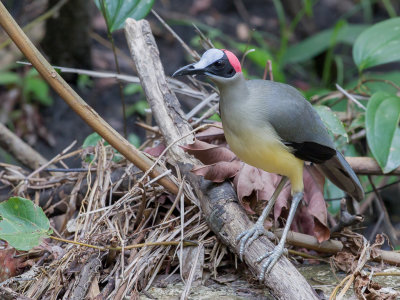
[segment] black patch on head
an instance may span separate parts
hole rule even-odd
[[[284,144],[292,148],[293,149],[292,153],[298,158],[318,164],[322,163],[332,158],[336,154],[336,150],[326,146],[313,142],[305,142],[301,143],[291,142],[285,142]]]
[[[224,52],[224,56],[216,61],[205,68],[205,71],[214,75],[221,77],[228,78],[233,77],[236,73],[235,69],[233,67],[230,63],[228,58],[226,54]]]

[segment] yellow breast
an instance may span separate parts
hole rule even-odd
[[[268,172],[278,174],[289,177],[292,184],[292,191],[296,192],[303,190],[303,182],[302,175],[304,162],[294,156],[284,144],[280,141],[275,132],[267,128],[253,128],[249,129],[244,126],[239,130],[232,131],[227,128],[224,128],[226,139],[231,149],[240,159],[248,164]]]

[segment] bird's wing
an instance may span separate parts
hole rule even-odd
[[[252,80],[248,82],[250,91],[257,91],[257,101],[263,101],[265,106],[265,110],[262,114],[267,117],[268,121],[272,126],[281,139],[284,144],[292,148],[295,156],[303,160],[317,163],[321,163],[330,159],[337,153],[331,138],[328,133],[326,128],[318,114],[307,100],[294,88],[288,85],[270,81]]]

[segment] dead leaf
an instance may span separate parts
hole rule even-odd
[[[358,260],[357,256],[350,253],[346,251],[341,251],[331,258],[331,261],[334,267],[347,273],[354,271],[357,265]]]
[[[216,144],[220,144],[222,143],[226,145],[226,142],[223,129],[216,127],[212,126],[196,134],[196,139],[206,142]],[[220,122],[215,122],[214,125],[222,127],[222,123]]]
[[[304,202],[306,206],[308,214],[313,217],[313,221],[314,227],[306,228],[305,230],[312,233],[317,238],[318,242],[322,242],[329,239],[330,235],[329,229],[327,225],[327,209],[326,204],[323,193],[325,178],[322,173],[319,172],[318,169],[312,166],[306,166],[303,173],[304,181]]]
[[[371,246],[371,258],[375,258],[381,256],[381,248],[385,241],[385,236],[382,234],[377,234],[375,240],[374,244],[372,245]]]
[[[18,251],[8,246],[4,249],[0,249],[0,282],[4,281],[10,278],[18,275],[22,273],[23,269],[26,265],[27,256],[17,257]]]
[[[144,153],[145,152],[153,156],[154,157],[159,157],[166,148],[166,146],[162,143],[161,143],[154,147],[148,147],[144,149]]]
[[[267,172],[244,163],[237,176],[234,179],[234,184],[236,188],[239,200],[247,212],[254,215],[254,203],[261,201],[268,201],[272,195],[280,181],[281,176]],[[278,197],[277,203],[279,200],[281,203],[286,201],[288,194],[287,187],[285,187]]]
[[[382,286],[375,282],[369,279],[369,276],[360,274],[355,278],[354,285],[354,291],[358,298],[358,299],[377,300],[395,300],[400,294],[396,291],[390,288],[382,288]]]
[[[219,183],[224,181],[229,178],[234,177],[240,169],[241,162],[236,160],[235,161],[229,162],[221,161],[217,163],[210,165],[201,166],[195,167],[191,170],[194,174],[203,176],[206,179],[215,182]]]
[[[236,156],[232,151],[225,147],[210,144],[196,139],[194,143],[181,146],[187,153],[193,155],[203,163],[207,165],[214,164],[223,161],[229,162],[235,160]]]

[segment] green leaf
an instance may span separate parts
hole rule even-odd
[[[374,73],[370,72],[366,73],[363,78],[373,80],[364,83],[363,86],[367,87],[370,94],[380,91],[384,91],[390,94],[396,94],[398,91],[394,86],[389,83],[390,81],[395,84],[400,85],[400,72],[396,71],[391,72],[379,73]],[[358,82],[359,81],[355,81],[352,87],[356,87]]]
[[[100,0],[95,0],[95,3],[102,13],[106,20],[110,32],[112,32],[123,27],[125,22],[127,18],[132,18],[138,20],[142,19],[148,14],[154,3],[154,0],[103,0],[105,7],[105,12],[102,11]]]
[[[78,77],[77,82],[77,86],[78,84],[79,89],[84,90],[84,89],[89,88],[93,86],[93,81],[88,75],[84,74],[79,74]]]
[[[346,24],[339,28],[333,28],[322,31],[310,37],[295,45],[289,47],[285,54],[283,58],[283,64],[296,63],[306,61],[316,56],[331,47],[331,39],[335,34],[335,43],[342,43],[352,45],[357,36],[364,30],[368,27],[365,25],[358,25]]]
[[[317,112],[329,130],[335,135],[340,135],[346,138],[347,142],[348,140],[348,136],[343,124],[340,120],[336,115],[329,107],[321,105],[322,106],[314,106],[314,108]]]
[[[400,97],[395,96],[384,92],[376,92],[370,99],[367,106],[366,117],[366,125],[367,141],[373,155],[382,169],[384,173],[388,173],[400,165],[400,132],[398,126],[400,115]]]
[[[282,71],[280,69],[278,64],[271,53],[267,50],[260,47],[257,47],[253,45],[249,45],[242,43],[235,43],[235,47],[240,51],[244,53],[248,50],[250,49],[254,49],[254,51],[250,52],[246,55],[246,59],[249,59],[263,69],[265,69],[268,60],[270,60],[272,64],[272,68],[275,81],[282,82],[284,82],[284,75]]]
[[[360,128],[364,128],[365,126],[365,114],[361,113],[360,113],[356,115],[356,116],[348,127],[349,131],[355,129]]]
[[[219,122],[221,122],[221,120],[220,116],[216,113],[214,114],[210,117],[209,116],[209,120],[213,120]]]
[[[149,108],[148,102],[145,100],[140,100],[135,103],[127,108],[126,113],[127,116],[130,116],[136,113],[142,116],[145,116],[146,112],[144,111]]]
[[[84,141],[82,145],[82,148],[85,148],[91,146],[96,146],[97,144],[102,138],[97,132],[93,132],[93,133],[87,136]]]
[[[4,202],[0,203],[0,214],[1,218],[0,225],[0,238],[8,242],[13,247],[19,250],[27,251],[40,244],[42,238],[48,237],[52,232],[49,226],[50,226],[49,221],[41,208],[33,203],[33,202],[27,199],[19,197],[13,197]]]
[[[143,90],[140,84],[134,83],[130,83],[125,86],[124,91],[123,91],[125,95],[132,95],[138,93],[142,93],[143,91]]]
[[[389,154],[386,165],[384,170],[386,173],[391,171],[397,168],[400,164],[400,128],[396,127],[392,142],[390,149]]]
[[[336,215],[340,210],[340,198],[341,198],[345,197],[345,193],[339,188],[330,181],[326,180],[324,187],[324,198],[327,199],[339,199],[337,200],[329,201],[328,204],[328,210],[331,214]]]
[[[35,70],[37,69],[33,67],[29,69],[25,75],[26,78],[30,78],[39,76],[39,74],[37,70]]]
[[[19,83],[21,80],[20,75],[19,77],[17,73],[9,72],[1,72],[0,75],[0,85],[4,85],[15,84]]]
[[[132,133],[128,135],[128,139],[129,143],[133,145],[137,148],[139,148],[141,144],[141,141],[139,136],[133,133]]]
[[[355,42],[353,50],[353,58],[357,66],[360,71],[367,68],[391,62],[400,60],[400,18],[394,18],[376,24],[361,33]]]
[[[25,80],[24,87],[24,94],[27,98],[31,97],[31,99],[36,101],[42,104],[42,105],[49,106],[53,104],[53,100],[50,96],[49,91],[49,87],[45,81],[41,79],[36,77],[31,77],[33,78],[28,78]]]

